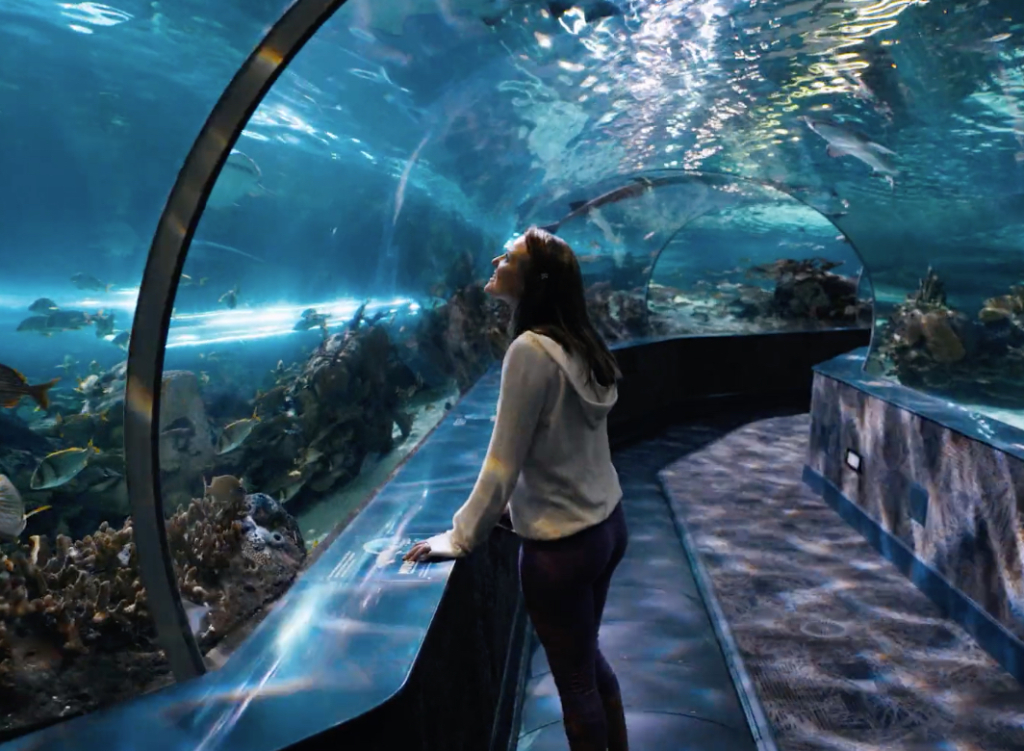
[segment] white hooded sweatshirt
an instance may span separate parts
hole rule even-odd
[[[486,539],[508,503],[515,532],[526,539],[547,540],[565,537],[604,521],[623,497],[617,474],[611,460],[606,418],[617,399],[617,387],[586,383],[589,369],[581,357],[571,357],[554,339],[529,331],[514,340],[504,358],[496,419],[484,464],[469,499],[454,515],[452,529],[427,541],[438,556],[462,557]]]

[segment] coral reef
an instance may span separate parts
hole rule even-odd
[[[158,648],[139,573],[131,519],[118,530],[103,522],[95,533],[77,541],[59,534],[52,545],[46,537],[33,536],[27,544],[10,544],[0,560],[0,728],[31,724],[86,711],[161,686],[169,680],[168,668]],[[234,478],[220,478],[208,494],[175,513],[167,522],[168,540],[180,588],[201,645],[208,649],[282,593],[297,574],[305,560],[305,546],[295,520],[275,501],[263,493],[246,494]]]
[[[239,448],[215,457],[211,471],[242,476],[271,495],[289,502],[300,494],[320,496],[356,478],[367,456],[386,453],[392,449],[396,425],[402,437],[408,434],[412,417],[402,408],[405,401],[418,387],[417,378],[399,358],[383,324],[363,322],[359,317],[341,333],[330,335],[300,368],[282,374],[273,388],[256,396],[255,409],[259,418]],[[199,474],[192,474],[192,481],[197,483]]]
[[[847,326],[870,323],[871,309],[867,302],[858,300],[858,279],[840,275],[832,272],[843,263],[821,258],[781,259],[769,264],[752,267],[749,275],[769,278],[774,284],[774,291],[764,304],[754,304],[752,312],[756,315],[771,316],[786,320],[812,321]],[[740,304],[751,305],[741,298]]]
[[[648,336],[703,334],[752,334],[777,331],[816,330],[840,327],[870,327],[872,319],[872,302],[858,298],[858,278],[841,275],[833,271],[840,263],[820,258],[781,259],[769,264],[718,272],[719,280],[699,279],[687,291],[667,284],[652,283],[648,291],[647,306],[650,312],[646,329]]]
[[[495,359],[500,359],[508,345],[508,333],[509,319],[507,306],[497,303],[485,293],[483,282],[473,281],[460,288],[444,304],[425,311],[421,323],[401,347],[401,358],[430,386],[437,387],[454,378],[460,391],[465,392],[491,365]]]
[[[968,402],[981,398],[995,405],[1013,408],[1024,407],[1024,398],[1019,385],[1024,376],[1024,287],[1013,285],[1009,293],[986,300],[975,319],[948,305],[944,284],[935,271],[929,268],[917,289],[892,311],[887,322],[878,333],[879,344],[872,354],[870,368],[895,377],[905,385],[928,390]]]
[[[581,268],[584,274],[588,312],[594,326],[605,340],[610,343],[650,336],[661,333],[655,321],[650,317],[645,297],[645,291],[651,267],[630,253],[625,253],[621,259],[608,256],[585,256],[581,258]]]
[[[236,478],[222,477],[213,486],[230,484],[222,493],[213,489],[174,514],[166,523],[168,541],[183,598],[197,607],[190,612],[200,645],[208,649],[284,592],[300,570],[306,558],[306,548],[297,523],[281,504],[264,493],[246,494]]]
[[[630,291],[615,289],[611,281],[603,281],[592,284],[587,290],[587,299],[588,313],[596,329],[607,342],[611,343],[654,335],[642,289]]]

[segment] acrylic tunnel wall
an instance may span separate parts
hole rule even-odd
[[[60,3],[32,1],[0,4],[0,127],[5,143],[0,182],[3,276],[0,288],[0,363],[23,374],[33,386],[57,380],[44,399],[28,397],[13,407],[8,379],[0,421],[0,472],[20,493],[20,502],[4,508],[3,553],[6,568],[0,577],[0,730],[6,735],[158,689],[172,681],[169,663],[158,647],[154,622],[146,605],[130,529],[123,440],[123,404],[127,336],[150,243],[171,186],[197,134],[229,81],[286,4],[282,2],[233,3],[211,9],[199,3]],[[19,533],[16,511],[23,503],[26,513],[41,508]]]
[[[871,327],[872,317],[870,281],[852,244],[822,212],[773,186],[728,175],[679,170],[661,170],[614,178],[579,188],[551,205],[537,207],[524,221],[554,231],[576,248],[584,278],[590,315],[602,336],[611,343],[636,342],[669,337],[740,335]]]
[[[242,64],[291,2],[57,3],[0,3],[0,132],[4,133],[0,364],[19,370],[33,386],[60,377],[41,406],[9,375],[3,386],[26,398],[3,413],[0,467],[32,514],[2,547],[11,576],[0,579],[0,729],[16,732],[158,689],[181,677],[217,667],[289,585],[330,529],[345,522],[501,352],[504,320],[479,290],[490,256],[528,222],[557,226],[583,259],[594,314],[605,336],[622,344],[654,337],[859,326],[873,291],[864,281],[849,299],[861,256],[872,281],[877,320],[870,369],[1011,423],[1021,419],[1022,271],[1020,8],[1009,0],[969,7],[946,0],[845,0],[820,8],[794,2],[584,2],[556,17],[546,2],[306,1],[295,2],[295,25],[276,29],[292,48],[262,47],[225,101],[220,97]],[[144,596],[127,492],[123,416],[127,348],[140,377],[128,417],[142,489],[159,481],[160,540],[148,538],[145,554],[165,569],[159,604]],[[149,282],[166,287],[138,317],[146,326],[129,339],[148,248],[156,233]],[[597,202],[638,175],[654,183],[620,200]],[[158,636],[151,607],[170,607],[160,632],[180,632],[171,650]],[[301,24],[341,6],[303,47]],[[139,509],[155,514],[153,490],[132,492]],[[194,143],[195,155],[169,205],[167,195]],[[786,287],[802,272],[818,280],[799,294]],[[147,423],[154,388],[161,389],[156,423]],[[27,584],[41,571],[52,599]],[[214,518],[204,493],[229,509]]]

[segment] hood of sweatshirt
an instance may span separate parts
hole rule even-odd
[[[617,387],[614,383],[608,387],[603,387],[594,380],[588,383],[590,369],[580,356],[570,356],[558,342],[546,336],[534,333],[537,341],[562,370],[579,396],[588,426],[594,427],[607,416],[617,400]]]

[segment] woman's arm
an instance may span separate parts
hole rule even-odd
[[[486,457],[469,500],[453,516],[453,529],[428,541],[435,552],[444,555],[465,555],[483,541],[498,521],[518,480],[522,465],[530,448],[541,413],[547,398],[547,392],[559,368],[530,333],[513,341],[504,359],[496,419]]]

